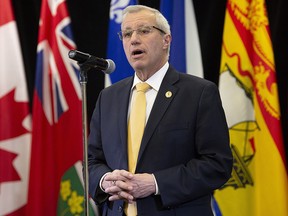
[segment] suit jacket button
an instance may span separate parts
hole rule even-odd
[[[118,212],[121,212],[119,213],[123,212],[123,207],[121,206],[118,207]]]

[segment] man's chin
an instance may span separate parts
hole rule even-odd
[[[136,71],[142,70],[146,68],[144,67],[148,67],[146,66],[145,66],[143,62],[137,61],[135,63],[135,61],[131,64],[132,66],[132,68]]]

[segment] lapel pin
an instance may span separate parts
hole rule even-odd
[[[171,91],[167,91],[165,94],[166,98],[170,98],[172,96],[172,92]]]

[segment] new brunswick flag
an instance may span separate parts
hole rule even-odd
[[[273,215],[282,216],[288,216],[288,196],[287,173],[280,122],[280,114],[274,60],[266,8],[264,0],[228,0],[224,28],[220,74],[219,87],[228,123],[230,134],[230,140],[234,158],[234,166],[231,179],[219,190],[215,192],[217,215],[232,216],[269,216]]]

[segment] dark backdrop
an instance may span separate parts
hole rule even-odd
[[[96,56],[105,58],[106,54],[106,50],[110,0],[67,0],[68,8],[72,22],[74,37],[78,50],[89,53]],[[194,5],[200,40],[205,78],[214,82],[218,83],[222,35],[223,29],[226,0],[194,0]],[[272,1],[267,1],[267,7],[275,58],[275,63],[278,82],[284,140],[286,149],[286,155],[288,155],[288,86],[288,30],[287,25],[288,15],[287,11],[288,5],[288,0],[274,0]],[[35,68],[36,52],[38,32],[38,23],[40,14],[41,0],[12,0],[22,47],[30,100],[30,106],[32,111],[32,104],[35,75]],[[104,74],[97,72],[93,73],[89,73],[87,88],[88,114],[88,119],[90,119],[97,97],[100,91],[104,86]],[[159,9],[160,0],[139,0],[139,3]]]

